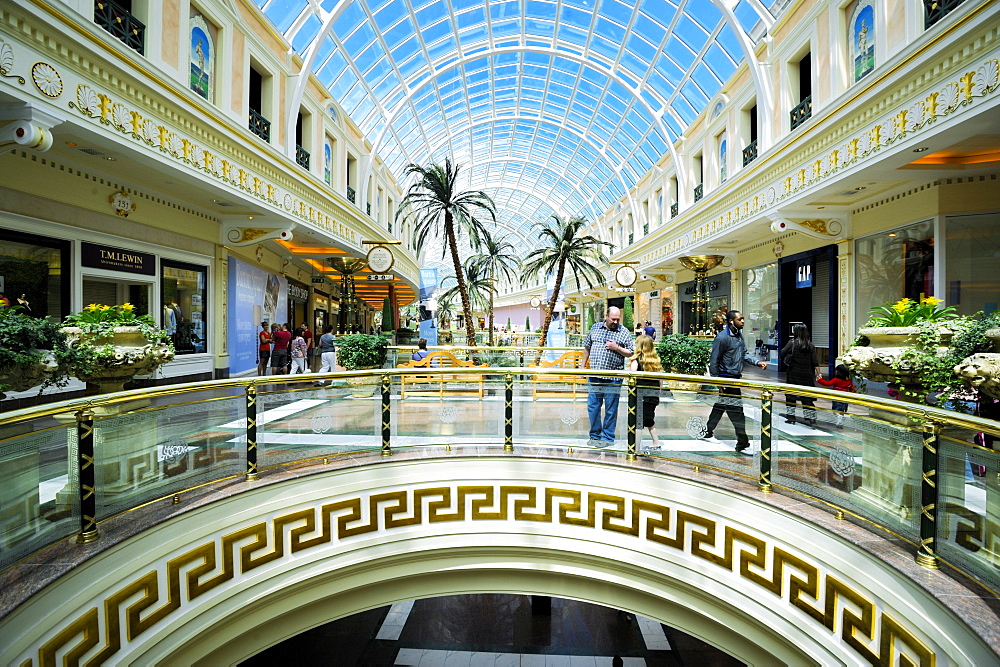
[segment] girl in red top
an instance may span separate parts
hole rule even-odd
[[[271,350],[271,336],[267,322],[261,322],[262,329],[258,334],[259,341],[258,352],[258,376],[265,376],[267,373],[267,368]]]
[[[818,377],[817,382],[824,386],[830,387],[838,391],[855,392],[855,388],[850,378],[850,374],[848,369],[844,364],[840,364],[835,367],[834,377],[828,380]],[[844,414],[847,412],[848,406],[847,402],[837,401],[833,401],[831,407],[837,413],[836,418],[836,425],[839,429],[843,427]]]

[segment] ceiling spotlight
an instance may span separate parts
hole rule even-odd
[[[74,147],[78,145],[76,142],[67,141],[66,143],[65,141],[65,145],[69,146]]]
[[[115,161],[118,159],[115,157],[111,156],[107,156],[104,158],[108,161]]]
[[[248,220],[253,220],[254,218],[254,216],[248,216]]]
[[[895,237],[898,235],[895,233],[889,233],[888,236],[891,237]]]
[[[917,153],[922,153],[927,151],[931,149],[930,148],[925,146],[926,147],[919,147],[912,150],[912,152]]]

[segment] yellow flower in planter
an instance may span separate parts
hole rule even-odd
[[[872,308],[870,312],[872,316],[865,327],[910,327],[924,321],[940,321],[953,319],[957,315],[953,307],[939,308],[939,304],[944,302],[940,299],[929,295],[918,302],[908,298],[903,298],[894,303]]]

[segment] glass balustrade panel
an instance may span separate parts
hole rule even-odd
[[[391,401],[392,407],[391,445],[393,449],[405,447],[459,445],[484,445],[501,446],[504,441],[505,382],[502,375],[479,374],[405,374],[394,378]]]
[[[0,430],[0,462],[4,483],[0,485],[0,569],[5,568],[46,546],[71,535],[80,530],[79,495],[76,472],[76,451],[69,440],[71,432],[75,443],[75,417],[68,413],[63,420],[39,419],[27,424],[14,425]]]
[[[937,478],[941,495],[937,515],[937,554],[946,561],[978,578],[994,590],[1000,589],[1000,453],[990,448],[1000,446],[1000,432],[986,433],[945,426],[940,438],[940,461]]]
[[[637,415],[637,447],[638,451],[695,465],[756,477],[759,469],[760,431],[761,410],[758,392],[742,389],[738,397],[730,393],[722,396],[708,377],[704,382],[691,382],[663,381],[663,388],[659,390],[660,402],[654,409],[654,425],[660,449],[652,449],[650,433],[642,428],[642,440],[638,441],[639,429],[643,423],[644,415]],[[736,447],[741,438],[738,431],[741,427],[751,445],[737,453]],[[713,419],[714,425],[710,435],[708,428]]]
[[[217,390],[161,397],[170,404],[141,401],[106,408],[111,411],[128,410],[119,414],[95,416],[94,429],[95,473],[98,521],[138,505],[212,481],[246,472],[245,396],[239,389],[229,391],[237,395],[220,396]],[[75,430],[71,434],[75,445]]]
[[[516,376],[512,406],[513,426],[513,441],[515,446],[587,447],[588,443],[589,422],[587,409],[588,393],[587,377],[579,375],[533,374]],[[524,362],[529,366],[535,363],[535,358],[530,356]],[[620,385],[615,385],[614,390],[620,389]]]
[[[872,520],[912,539],[918,539],[920,506],[920,469],[922,438],[919,427],[906,417],[884,410],[872,410],[849,404],[845,413],[835,408],[830,400],[816,399],[813,406],[804,406],[796,400],[794,410],[784,394],[778,394],[774,406],[772,446],[772,482],[821,499]]]
[[[382,376],[374,374],[361,377],[335,377],[319,387],[313,378],[296,379],[291,382],[270,384],[259,388],[257,423],[258,465],[261,470],[278,465],[299,461],[336,456],[381,448],[381,402],[379,386]]]

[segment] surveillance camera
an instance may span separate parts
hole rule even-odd
[[[778,220],[771,223],[770,230],[775,233],[779,233],[787,231],[788,226],[786,221],[782,220]]]

